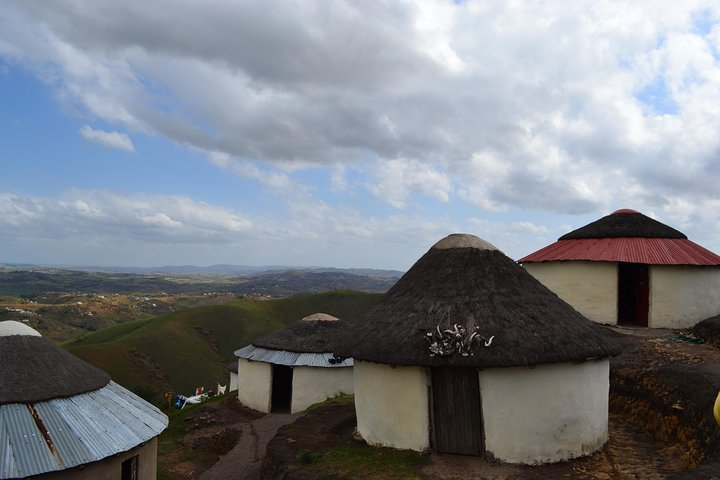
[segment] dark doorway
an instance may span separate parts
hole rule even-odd
[[[478,375],[476,370],[471,368],[435,367],[431,369],[433,429],[434,448],[439,452],[467,455],[480,455],[484,452],[483,441],[482,419]]]
[[[281,413],[290,412],[291,406],[292,391],[293,369],[290,367],[282,365],[273,365],[273,371],[271,399],[271,412],[275,413],[279,412]]]
[[[649,268],[647,264],[627,263],[618,263],[618,324],[623,325],[630,325],[648,327],[649,296]]]
[[[121,467],[121,480],[138,480],[138,462],[140,456],[136,455],[122,462]]]

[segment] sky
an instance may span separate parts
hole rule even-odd
[[[715,1],[522,1],[186,0],[95,0],[7,0],[0,3],[0,263],[135,266],[236,264],[352,267],[406,270],[440,238],[457,231],[478,235],[516,259],[551,243],[563,234],[623,207],[637,210],[686,233],[691,240],[720,253],[720,4]]]

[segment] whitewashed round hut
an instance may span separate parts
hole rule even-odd
[[[354,357],[355,399],[358,432],[369,444],[421,451],[430,448],[440,452],[470,455],[483,455],[510,463],[535,464],[560,461],[587,454],[602,448],[608,437],[609,356],[619,353],[619,347],[604,329],[583,317],[491,244],[471,235],[453,234],[436,243],[358,323],[349,342],[343,343],[335,353]]]
[[[237,391],[238,387],[238,362],[236,361],[228,365],[228,369],[230,377],[228,387],[228,392]]]
[[[257,339],[251,344],[234,352],[238,359],[238,398],[244,405],[262,412],[280,412],[289,411],[293,413],[304,410],[309,406],[341,393],[353,394],[352,358],[336,359],[332,353],[338,341],[349,333],[350,325],[335,317],[322,313],[315,313],[281,330]]]
[[[700,321],[720,313],[720,256],[687,239],[686,234],[633,210],[622,209],[560,237],[558,241],[518,260],[535,277],[591,320],[606,324],[620,324],[660,328],[688,328]]]
[[[90,480],[111,478],[122,479],[155,478],[157,462],[157,437],[167,426],[168,418],[156,408],[112,381],[107,374],[74,356],[43,337],[35,330],[19,322],[5,321],[0,323],[0,479],[24,478]]]

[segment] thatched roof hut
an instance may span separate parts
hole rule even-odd
[[[622,209],[560,237],[558,241],[518,260],[532,274],[587,317],[597,322],[611,324],[625,324],[663,328],[686,328],[705,318],[720,313],[720,256],[691,241],[682,232],[633,210]]]
[[[23,478],[91,478],[120,477],[124,471],[143,476],[154,476],[157,462],[157,436],[167,425],[167,417],[154,407],[112,381],[106,373],[84,362],[43,337],[34,329],[14,321],[0,322],[0,457],[0,479]]]
[[[255,340],[249,345],[234,352],[238,359],[238,397],[243,404],[260,411],[302,411],[310,405],[322,401],[339,393],[353,393],[352,372],[352,359],[339,359],[332,353],[339,341],[349,334],[350,325],[334,316],[322,313],[316,313],[290,325],[284,329],[267,335]]]
[[[351,356],[355,359],[398,365],[497,367],[522,366],[597,358],[617,354],[616,345],[608,342],[606,330],[599,329],[564,301],[557,297],[504,254],[486,242],[466,235],[450,236],[434,245],[388,292],[381,302],[365,314],[346,343],[347,351],[340,349],[335,353]],[[494,343],[503,347],[483,349],[481,355],[455,356],[449,358],[428,355],[425,335],[439,325],[449,327],[454,324],[478,325],[486,338],[494,336]],[[468,246],[456,247],[459,238],[465,240]]]
[[[237,391],[238,387],[238,362],[234,361],[227,365],[229,375],[228,392]]]
[[[351,336],[336,349],[336,354],[355,358],[355,388],[358,431],[369,443],[420,450],[431,447],[444,452],[477,455],[486,454],[504,461],[526,463],[557,461],[588,453],[602,446],[607,438],[608,357],[620,353],[619,343],[602,327],[588,321],[491,244],[471,235],[453,234],[436,243],[359,322]]]

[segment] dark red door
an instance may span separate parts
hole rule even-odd
[[[620,262],[618,266],[618,324],[641,326],[648,327],[649,305],[649,267],[647,264],[625,263]]]

